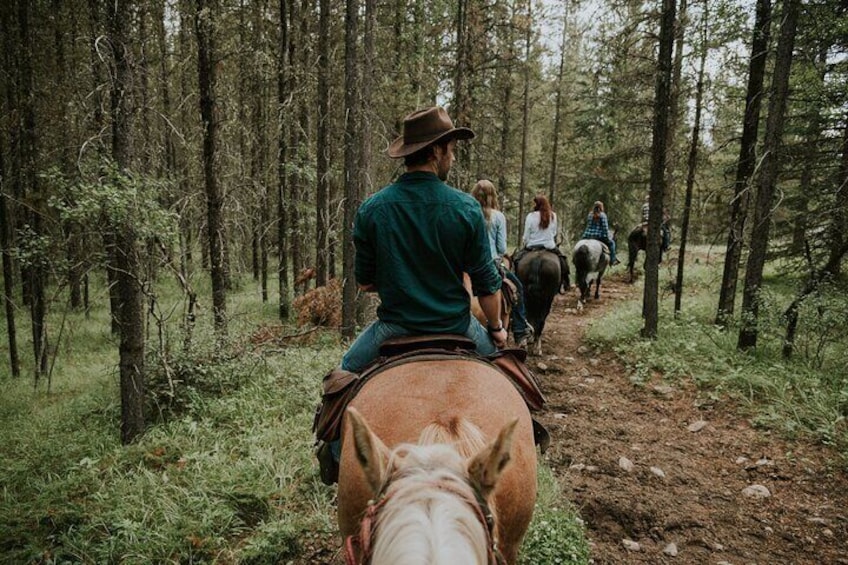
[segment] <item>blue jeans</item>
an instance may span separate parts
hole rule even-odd
[[[526,317],[526,313],[523,284],[515,273],[506,269],[503,274],[512,281],[516,286],[518,295],[511,314],[511,321],[514,338],[518,341],[527,333],[527,329],[528,323]]]
[[[386,340],[395,337],[410,335],[415,333],[397,324],[376,320],[367,326],[354,341],[343,357],[341,365],[342,369],[354,372],[359,372],[378,357],[380,345]],[[464,335],[475,342],[477,352],[482,355],[488,355],[497,351],[494,343],[484,327],[471,315],[469,324]]]

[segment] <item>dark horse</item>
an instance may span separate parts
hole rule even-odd
[[[602,277],[609,262],[609,249],[603,242],[593,239],[584,239],[577,242],[575,246],[572,259],[576,273],[576,282],[580,291],[580,297],[578,301],[578,310],[582,310],[584,303],[589,299],[592,281],[596,282],[595,287],[594,299],[598,299]]]
[[[638,252],[647,248],[647,241],[646,232],[640,224],[634,228],[628,235],[628,260],[629,282],[633,282],[634,278],[634,268]],[[662,254],[669,250],[670,238],[670,231],[668,225],[664,222],[661,227],[662,233],[662,242],[660,248],[660,262],[662,262]]]
[[[536,355],[541,355],[541,338],[544,328],[546,319],[550,312],[554,297],[563,283],[567,288],[569,284],[569,275],[567,263],[561,262],[559,256],[554,252],[544,249],[529,251],[521,256],[520,261],[517,265],[517,274],[524,287],[524,294],[527,319],[535,331],[534,342]],[[561,273],[561,263],[565,268],[565,273]]]

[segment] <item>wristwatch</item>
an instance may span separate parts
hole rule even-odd
[[[502,331],[504,328],[503,324],[501,324],[497,327],[496,328],[492,327],[487,324],[487,330],[490,334]]]

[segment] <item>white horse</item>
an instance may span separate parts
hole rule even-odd
[[[576,272],[576,281],[580,291],[577,308],[582,311],[584,303],[588,300],[592,282],[596,282],[594,298],[598,299],[602,277],[609,262],[610,256],[609,248],[603,242],[593,239],[582,239],[575,245],[572,258]]]

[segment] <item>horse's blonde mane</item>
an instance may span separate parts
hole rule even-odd
[[[386,500],[377,518],[372,559],[373,565],[402,563],[411,565],[486,564],[488,560],[488,537],[485,527],[471,505],[475,500],[474,492],[468,483],[466,460],[486,446],[485,438],[478,427],[463,418],[454,418],[448,421],[432,423],[421,432],[418,445],[407,444],[399,446],[392,452],[388,467],[391,471],[386,491]],[[456,491],[468,494],[459,496]]]
[[[454,417],[445,422],[433,422],[423,429],[419,437],[419,445],[449,444],[453,446],[462,458],[466,459],[474,455],[486,446],[485,438],[478,427],[464,418]]]

